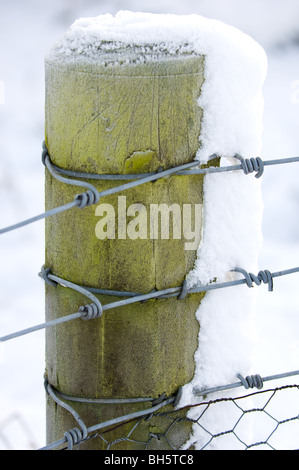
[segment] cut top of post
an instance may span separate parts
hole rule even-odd
[[[196,68],[196,58],[204,56],[205,82],[198,97],[198,104],[205,112],[200,144],[196,157],[202,163],[206,163],[214,153],[220,156],[232,157],[237,152],[245,157],[256,155],[256,137],[260,130],[252,126],[248,129],[248,122],[259,122],[261,109],[259,95],[267,71],[267,61],[265,52],[257,42],[236,28],[215,20],[196,15],[155,14],[120,11],[114,16],[107,14],[92,18],[79,18],[52,47],[46,56],[46,64],[55,67],[71,66],[80,73],[94,73],[115,76],[174,75],[186,73],[186,60],[178,59],[188,59],[191,74]],[[247,106],[253,101],[259,105],[252,107]],[[223,140],[223,135],[231,135],[230,139]]]

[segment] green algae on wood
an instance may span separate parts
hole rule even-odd
[[[204,77],[204,57],[181,55],[150,60],[141,65],[127,64],[105,67],[102,54],[99,60],[77,62],[56,60],[54,56],[46,60],[46,142],[53,162],[60,167],[77,171],[114,174],[151,172],[192,161],[199,146],[202,112],[197,103]],[[178,388],[191,380],[194,373],[194,353],[197,347],[199,325],[194,315],[204,294],[192,294],[181,300],[173,298],[148,301],[106,311],[101,318],[86,322],[78,320],[46,330],[46,371],[49,382],[64,393],[77,396],[111,398],[156,397],[164,393],[168,396],[175,394]],[[158,289],[181,285],[196,258],[196,249],[185,250],[185,239],[151,239],[149,225],[146,238],[117,237],[103,240],[96,237],[95,229],[98,219],[95,205],[81,210],[75,209],[46,220],[46,265],[55,274],[76,283],[87,286],[145,293]],[[184,204],[203,204],[203,176],[174,176],[148,183],[121,193],[103,198],[98,202],[112,205],[117,215],[120,198],[125,196],[126,207],[138,203],[149,212],[151,204],[178,204],[182,211]],[[80,305],[86,304],[86,297],[60,286],[56,288],[46,285],[46,316],[48,320],[75,312]],[[144,404],[100,405],[72,404],[80,413],[87,426],[141,409]],[[47,412],[47,438],[49,442],[57,440],[72,426],[70,417],[48,399]],[[57,182],[46,172],[46,209],[71,201],[79,189]],[[147,439],[152,426],[157,426],[163,434],[170,423],[160,419],[156,425],[148,421],[139,426],[136,439]],[[191,427],[186,424],[177,430],[176,441],[183,443]],[[113,181],[92,181],[99,191],[121,183]],[[103,441],[91,438],[82,448],[100,448]],[[125,440],[113,448],[130,449],[141,448]],[[100,296],[102,304],[114,301],[114,297]],[[116,439],[121,435],[113,430],[111,439]]]

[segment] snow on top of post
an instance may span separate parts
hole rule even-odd
[[[62,62],[96,62],[106,67],[146,63],[153,60],[158,60],[185,55],[205,55],[205,80],[198,102],[204,113],[200,138],[201,144],[197,156],[201,163],[207,162],[212,154],[216,153],[221,156],[231,157],[237,153],[247,157],[260,153],[261,118],[263,103],[261,95],[261,87],[265,78],[267,67],[266,54],[260,45],[249,36],[241,31],[218,20],[208,19],[198,15],[157,14],[120,11],[115,16],[108,14],[95,17],[78,19],[53,46],[47,56],[46,60]]]
[[[256,58],[261,52],[261,47],[251,38],[234,27],[229,26],[218,20],[208,19],[198,15],[184,15],[143,13],[120,11],[115,16],[107,14],[89,18],[81,18],[76,20],[65,33],[62,38],[54,44],[52,52],[65,58],[87,58],[97,61],[102,52],[116,51],[124,47],[136,48],[140,54],[139,61],[143,62],[152,57],[152,52],[166,52],[172,55],[188,53],[201,54],[208,54],[216,50],[221,51],[233,49],[238,50],[246,59],[251,55]]]

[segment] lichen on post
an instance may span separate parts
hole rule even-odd
[[[202,112],[197,102],[204,79],[204,56],[179,51],[171,54],[159,44],[148,44],[146,50],[133,45],[102,42],[91,55],[77,50],[67,53],[55,46],[46,59],[46,143],[53,163],[62,168],[74,171],[109,174],[128,174],[153,172],[193,161],[200,144]],[[172,298],[152,300],[106,311],[101,318],[88,321],[77,320],[46,330],[46,372],[48,381],[62,393],[80,397],[103,398],[122,398],[172,396],[183,385],[192,379],[194,372],[194,354],[197,348],[199,324],[194,315],[204,294],[189,294],[183,299]],[[199,175],[182,176],[173,175],[100,199],[99,205],[75,209],[46,220],[46,265],[56,275],[83,286],[147,293],[153,290],[180,286],[195,262],[198,242],[188,250],[183,229],[177,237],[172,236],[177,226],[172,226],[174,212],[170,208],[167,213],[170,229],[168,237],[152,236],[150,214],[153,205],[179,209],[181,216],[185,206],[201,208],[203,201],[203,177]],[[46,319],[50,320],[76,311],[86,300],[82,295],[63,287],[46,285]],[[74,407],[88,426],[142,409],[145,403],[109,405],[74,403]],[[54,442],[75,425],[71,416],[47,398],[47,441]],[[71,201],[78,190],[55,180],[46,172],[46,209]],[[170,422],[161,418],[142,422],[130,438],[147,443],[151,432],[162,436]],[[113,208],[115,216],[114,230],[109,238],[99,237],[96,228],[104,213],[99,210],[100,203]],[[147,223],[143,236],[129,237],[128,224],[133,221],[139,208],[143,208]],[[186,441],[190,427],[186,424],[176,427],[172,441],[178,447]],[[127,435],[132,426],[130,422],[106,434],[106,439],[110,442]],[[89,440],[80,446],[84,449],[105,448],[105,442],[99,438]],[[140,444],[121,440],[112,449],[141,449]],[[118,185],[120,181],[92,181],[99,191]],[[169,448],[167,442],[153,439],[148,448]],[[98,296],[103,305],[117,299],[109,296]]]

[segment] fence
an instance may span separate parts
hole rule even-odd
[[[181,426],[183,422],[188,422],[201,430],[201,441],[199,446],[197,441],[197,450],[211,450],[216,441],[225,448],[232,448],[241,450],[266,448],[274,450],[282,450],[291,445],[298,446],[298,415],[290,413],[287,418],[273,404],[278,395],[288,394],[294,401],[298,400],[298,385],[288,385],[241,396],[205,401],[179,409],[166,412],[157,410],[170,403],[171,399],[165,400],[159,404],[141,412],[116,419],[115,422],[106,422],[87,428],[83,425],[81,431],[77,428],[65,433],[64,438],[45,447],[40,450],[49,450],[57,448],[71,450],[77,443],[78,447],[90,439],[97,439],[104,443],[107,450],[113,450],[118,445],[117,450],[121,449],[121,443],[128,441],[137,445],[135,449],[146,450],[179,450],[186,443],[182,442],[178,443],[176,430]],[[152,420],[154,425],[162,418],[167,418],[169,423],[163,433],[150,432],[145,441],[134,439],[134,434],[143,419]],[[205,424],[204,421],[210,409],[219,406],[229,408],[230,418],[226,428],[220,428],[215,424],[211,426]],[[247,418],[251,419],[253,414],[259,421],[258,425],[261,426],[260,441],[248,440],[246,431],[252,423],[248,422]],[[58,397],[62,395],[50,388],[48,390],[55,402],[61,406],[68,406],[68,410],[72,413],[75,419],[80,423],[75,411]],[[293,426],[289,431],[287,442],[279,435],[285,426]],[[182,417],[180,412],[193,408],[195,418]],[[114,431],[117,426],[119,430],[119,439],[109,440],[109,432]],[[252,401],[259,399],[261,403],[258,407],[252,405]],[[192,441],[186,449],[190,450],[194,449]],[[73,397],[64,397],[69,401],[77,400]],[[295,375],[295,373],[282,374],[288,376]]]
[[[71,414],[79,426],[65,432],[61,439],[42,449],[65,448],[65,443],[68,449],[82,446],[91,439],[99,439],[107,449],[120,448],[123,442],[133,442],[142,449],[157,449],[166,447],[173,450],[182,448],[185,442],[177,442],[175,429],[183,423],[200,429],[202,436],[196,448],[207,449],[223,438],[236,441],[240,448],[248,449],[254,447],[279,448],[279,434],[286,425],[296,425],[298,431],[298,413],[293,412],[287,418],[277,414],[276,410],[271,408],[277,396],[288,393],[297,394],[299,385],[289,385],[261,391],[265,381],[279,379],[299,375],[299,370],[262,378],[258,375],[244,378],[238,375],[239,382],[207,390],[193,390],[195,396],[206,398],[209,393],[227,390],[243,386],[247,389],[256,387],[260,391],[247,395],[200,402],[177,409],[180,396],[180,389],[174,397],[163,396],[150,398],[120,399],[96,399],[73,397],[61,394],[45,381],[46,392],[53,401]],[[47,148],[44,143],[42,157],[43,162],[53,177],[66,184],[82,187],[87,191],[76,195],[73,201],[11,226],[0,229],[0,235],[34,222],[74,208],[82,209],[93,204],[97,204],[101,197],[168,176],[172,174],[182,175],[214,173],[241,170],[246,174],[256,173],[257,178],[262,177],[265,166],[299,162],[299,157],[265,161],[260,158],[245,159],[236,155],[241,164],[224,167],[200,167],[197,161],[155,173],[127,175],[103,175],[65,171],[52,164]],[[40,275],[45,281],[53,286],[61,285],[79,292],[87,297],[92,302],[82,306],[75,312],[61,318],[6,335],[0,338],[1,343],[44,328],[49,328],[79,318],[90,320],[102,316],[106,310],[117,308],[136,302],[144,302],[153,298],[175,297],[179,300],[192,293],[224,288],[244,284],[248,286],[267,284],[269,291],[273,290],[273,282],[274,278],[299,272],[299,266],[288,270],[273,272],[262,270],[256,275],[248,272],[242,267],[237,267],[233,270],[243,274],[243,279],[220,283],[216,282],[188,290],[185,281],[182,286],[152,292],[142,295],[136,292],[122,292],[84,287],[61,278],[50,272],[49,268],[43,267]],[[66,402],[79,402],[104,404],[150,402],[151,406],[133,413],[87,427],[73,406]],[[248,415],[263,415],[271,424],[265,436],[257,441],[248,441],[242,437],[242,429]],[[229,414],[235,418],[226,429],[215,430],[206,425],[205,421],[210,409],[219,406],[229,405],[234,411]],[[168,424],[163,433],[150,432],[143,441],[134,439],[134,433],[144,419],[153,421],[152,429],[162,416],[167,418]],[[85,179],[102,179],[117,180],[126,179],[131,181],[101,192]],[[95,294],[118,296],[125,299],[102,305]],[[252,408],[246,404],[249,399],[263,399],[263,404]],[[109,432],[119,430],[119,438],[109,441]],[[180,414],[188,409],[188,416]],[[299,443],[294,441],[294,448],[299,447]],[[195,448],[191,440],[189,449]]]

